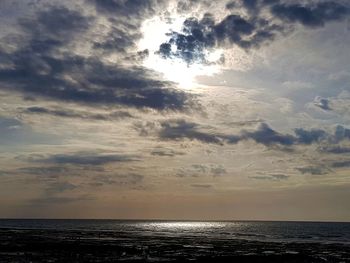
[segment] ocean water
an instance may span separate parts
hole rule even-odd
[[[0,219],[0,228],[13,229],[25,229],[48,230],[73,231],[102,232],[106,231],[111,232],[127,234],[131,237],[136,236],[156,236],[206,238],[218,240],[223,239],[241,239],[254,241],[273,242],[300,242],[304,243],[311,242],[350,244],[350,223],[309,222],[245,221],[161,221],[115,220],[57,220],[35,219]]]
[[[261,262],[309,262],[350,262],[350,223],[294,222],[288,222],[224,221],[220,222],[204,221],[146,221],[124,220],[22,220],[18,219],[8,220],[2,219],[0,223],[0,262],[137,262]]]

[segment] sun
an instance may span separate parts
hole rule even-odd
[[[207,57],[209,62],[214,62],[208,64],[195,63],[189,64],[179,58],[164,58],[157,54],[160,45],[168,40],[167,32],[176,31],[182,31],[183,22],[187,19],[183,16],[176,16],[165,19],[157,16],[145,21],[142,25],[141,30],[144,37],[139,41],[138,46],[139,50],[143,50],[147,49],[149,52],[149,56],[143,61],[143,65],[162,74],[165,79],[178,83],[178,87],[185,89],[193,89],[196,84],[196,77],[204,75],[209,76],[220,72],[220,66],[215,62],[219,60],[222,54],[222,50],[218,49],[214,51],[208,52]]]

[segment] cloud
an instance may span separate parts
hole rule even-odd
[[[151,108],[159,110],[186,110],[195,104],[193,96],[182,91],[175,89],[172,83],[160,79],[155,72],[139,66],[123,66],[119,64],[108,63],[96,55],[83,56],[75,53],[73,47],[84,37],[84,33],[89,30],[95,19],[64,7],[53,7],[50,9],[38,12],[34,18],[18,21],[24,33],[17,38],[11,37],[11,45],[16,47],[13,51],[0,47],[0,77],[1,89],[20,92],[27,96],[46,97],[54,100],[81,103],[90,105],[115,104],[138,108]]]
[[[138,60],[148,56],[148,50],[139,51],[134,55],[130,55],[136,47],[136,43],[142,36],[141,27],[143,21],[155,15],[156,11],[168,5],[168,1],[160,0],[127,0],[123,1],[119,0],[110,0],[106,1],[94,0],[86,0],[86,2],[94,6],[99,16],[105,16],[111,24],[107,37],[94,41],[94,47],[97,51],[118,53],[127,55],[124,59]]]
[[[77,11],[71,10],[65,7],[52,6],[50,10],[39,11],[35,17],[31,18],[21,18],[18,22],[30,39],[30,47],[33,51],[42,52],[42,51],[47,52],[57,46],[63,46],[75,39],[80,33],[86,31],[91,25],[93,18],[88,16],[83,15]]]
[[[248,10],[252,10],[256,9],[258,2],[258,0],[242,0],[242,3],[244,7]]]
[[[323,175],[327,174],[331,171],[330,169],[323,166],[309,166],[311,167],[306,167],[296,168],[296,170],[297,170],[303,174],[319,175]]]
[[[70,109],[60,108],[54,108],[54,109],[43,107],[36,106],[32,106],[25,109],[23,112],[31,114],[42,114],[60,117],[67,118],[77,118],[95,120],[115,120],[127,118],[133,118],[133,114],[132,116],[128,111],[115,111],[108,114],[94,114],[94,113],[78,111]]]
[[[315,129],[307,130],[300,128],[296,129],[294,131],[297,137],[297,141],[302,144],[311,144],[315,142],[318,142],[325,139],[329,136],[324,130],[319,129]]]
[[[272,177],[279,180],[285,180],[289,178],[290,176],[282,174],[271,174],[273,175],[269,175]]]
[[[334,147],[325,147],[321,148],[322,153],[323,152],[335,154],[343,154],[350,153],[350,147],[345,147],[338,146]]]
[[[350,138],[350,129],[343,127],[345,126],[339,125],[338,125],[335,130],[335,132],[333,140],[337,142],[344,140],[349,140]]]
[[[161,4],[161,1],[147,0],[127,0],[123,1],[119,0],[86,0],[95,5],[96,9],[101,12],[108,13],[115,15],[126,17],[133,17],[142,16],[148,13],[153,13],[153,9],[156,4]]]
[[[224,166],[215,164],[194,164],[188,167],[183,167],[179,169],[177,169],[176,175],[179,177],[194,177],[207,176],[211,176],[215,177],[220,176],[227,174],[227,172]]]
[[[128,49],[132,48],[130,47],[135,47],[135,41],[140,38],[140,33],[136,32],[131,32],[124,29],[118,28],[112,28],[106,39],[102,40],[103,41],[94,42],[94,48],[100,50],[104,52],[110,52],[127,53]]]
[[[208,132],[203,132],[199,130],[200,126],[198,124],[190,122],[186,122],[185,120],[179,119],[177,120],[165,121],[161,123],[161,129],[159,133],[159,137],[164,140],[178,140],[182,139],[197,140],[206,143],[222,144],[222,140],[218,135],[212,134]]]
[[[272,175],[255,176],[251,176],[248,178],[259,180],[267,180],[276,181],[285,180],[289,179],[290,176],[289,175],[279,174],[270,174]]]
[[[176,151],[175,150],[161,147],[156,147],[151,153],[151,155],[165,157],[172,157],[181,155],[185,155],[185,153],[184,152]]]
[[[262,1],[254,0],[244,0],[235,2],[233,1],[227,3],[226,8],[232,12],[221,20],[217,22],[212,14],[207,13],[200,19],[194,17],[190,17],[186,19],[180,32],[170,32],[168,41],[161,44],[159,50],[159,54],[166,58],[180,58],[189,63],[204,63],[208,62],[206,53],[216,47],[224,47],[228,45],[235,45],[245,50],[256,49],[267,43],[271,42],[278,36],[284,35],[288,32],[292,31],[292,26],[298,23],[306,27],[311,28],[322,27],[328,22],[339,21],[347,17],[350,13],[348,7],[334,1],[302,4],[298,3],[293,4],[283,3],[277,0],[266,0]],[[242,14],[242,8],[247,11],[247,15]]]
[[[266,145],[279,144],[289,146],[294,144],[295,140],[294,136],[288,135],[284,135],[280,134],[272,129],[265,123],[260,124],[256,130],[251,131],[243,130],[240,134],[236,135],[228,135],[222,134],[215,132],[211,132],[203,131],[201,126],[197,124],[192,122],[188,122],[182,119],[175,120],[165,121],[161,123],[161,128],[158,134],[160,139],[173,140],[187,139],[200,141],[204,143],[211,143],[223,145],[224,141],[230,144],[235,144],[243,140],[247,140],[251,139],[258,143]]]
[[[76,152],[78,153],[66,154],[58,154],[52,155],[46,158],[36,158],[32,161],[36,162],[49,163],[60,164],[87,165],[95,166],[102,165],[110,163],[127,162],[140,161],[139,157],[135,156],[118,154],[105,154],[94,152]]]
[[[259,144],[271,147],[278,145],[286,147],[291,147],[297,145],[309,145],[315,143],[325,142],[332,143],[337,143],[341,141],[350,139],[350,130],[340,125],[337,126],[333,134],[321,129],[312,129],[308,130],[301,128],[294,129],[294,135],[290,134],[283,134],[273,129],[266,123],[261,123],[254,129],[247,130],[245,129],[236,134],[221,133],[212,127],[203,127],[202,125],[182,119],[171,119],[173,120],[161,121],[160,123],[150,122],[143,124],[136,124],[135,127],[139,131],[141,136],[155,135],[161,140],[171,140],[178,141],[187,139],[190,140],[195,140],[203,143],[223,145],[226,144],[236,144],[243,141],[252,140]]]
[[[346,168],[350,167],[350,160],[347,160],[343,161],[334,162],[330,165],[334,168]]]
[[[237,5],[237,3],[233,1],[231,1],[227,3],[226,6],[227,9],[232,9],[236,7]]]
[[[328,111],[333,109],[329,106],[330,101],[328,99],[317,96],[314,100],[314,105],[322,109]]]
[[[301,144],[308,145],[313,143],[322,142],[329,142],[338,143],[339,141],[346,140],[350,139],[350,130],[340,125],[337,126],[333,134],[321,129],[313,129],[307,130],[302,128],[298,128],[294,129],[295,135],[281,134],[269,127],[266,123],[262,123],[255,131],[243,131],[240,140],[245,139],[252,139],[258,143],[263,144],[267,146],[274,144],[278,144],[286,146],[291,146]]]
[[[229,121],[222,123],[228,126],[239,126],[237,127],[243,126],[241,127],[246,126],[250,126],[259,124],[264,122],[264,120],[262,119],[252,119],[254,120],[238,121]]]
[[[334,1],[328,1],[326,2],[321,2],[307,5],[295,4],[278,4],[274,5],[271,9],[272,14],[281,19],[287,22],[297,22],[307,27],[321,27],[325,25],[325,23],[332,21],[338,21],[346,17],[349,13],[349,9],[345,6],[341,4]]]
[[[213,167],[213,164],[210,168],[210,173],[214,175],[215,176],[221,176],[225,174],[227,174],[227,172],[225,168],[223,166],[219,165],[214,165]]]
[[[209,184],[191,184],[191,187],[195,188],[206,189],[212,188],[213,186]]]
[[[279,144],[287,146],[291,146],[295,143],[295,139],[293,136],[289,135],[284,135],[277,132],[269,127],[266,123],[263,123],[258,126],[257,130],[253,131],[243,131],[242,134],[242,138],[245,139],[253,139],[255,142],[266,145]]]
[[[219,46],[223,46],[227,43],[234,44],[244,49],[248,49],[259,46],[264,42],[274,39],[275,35],[275,31],[279,31],[279,27],[275,25],[270,25],[269,21],[257,21],[244,18],[238,15],[229,15],[218,23],[215,23],[214,17],[210,14],[206,13],[199,21],[197,18],[193,17],[186,19],[184,23],[182,32],[173,32],[169,33],[170,39],[166,42],[161,44],[159,50],[159,54],[165,58],[181,58],[189,64],[195,62],[208,63],[205,52]]]

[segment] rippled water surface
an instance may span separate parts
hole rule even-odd
[[[261,241],[309,242],[338,243],[350,243],[350,223],[332,223],[310,222],[244,222],[234,221],[230,222],[174,221],[135,221],[113,220],[18,220],[0,220],[0,228],[19,229],[48,229],[63,230],[100,231],[111,231],[113,232],[133,235],[150,236],[183,237],[203,237],[216,240],[225,239],[241,239]]]

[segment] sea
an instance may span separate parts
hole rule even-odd
[[[215,262],[282,262],[350,262],[350,223],[308,222],[226,221],[172,221],[150,220],[62,220],[30,219],[1,219],[0,224],[0,262],[120,262]]]

